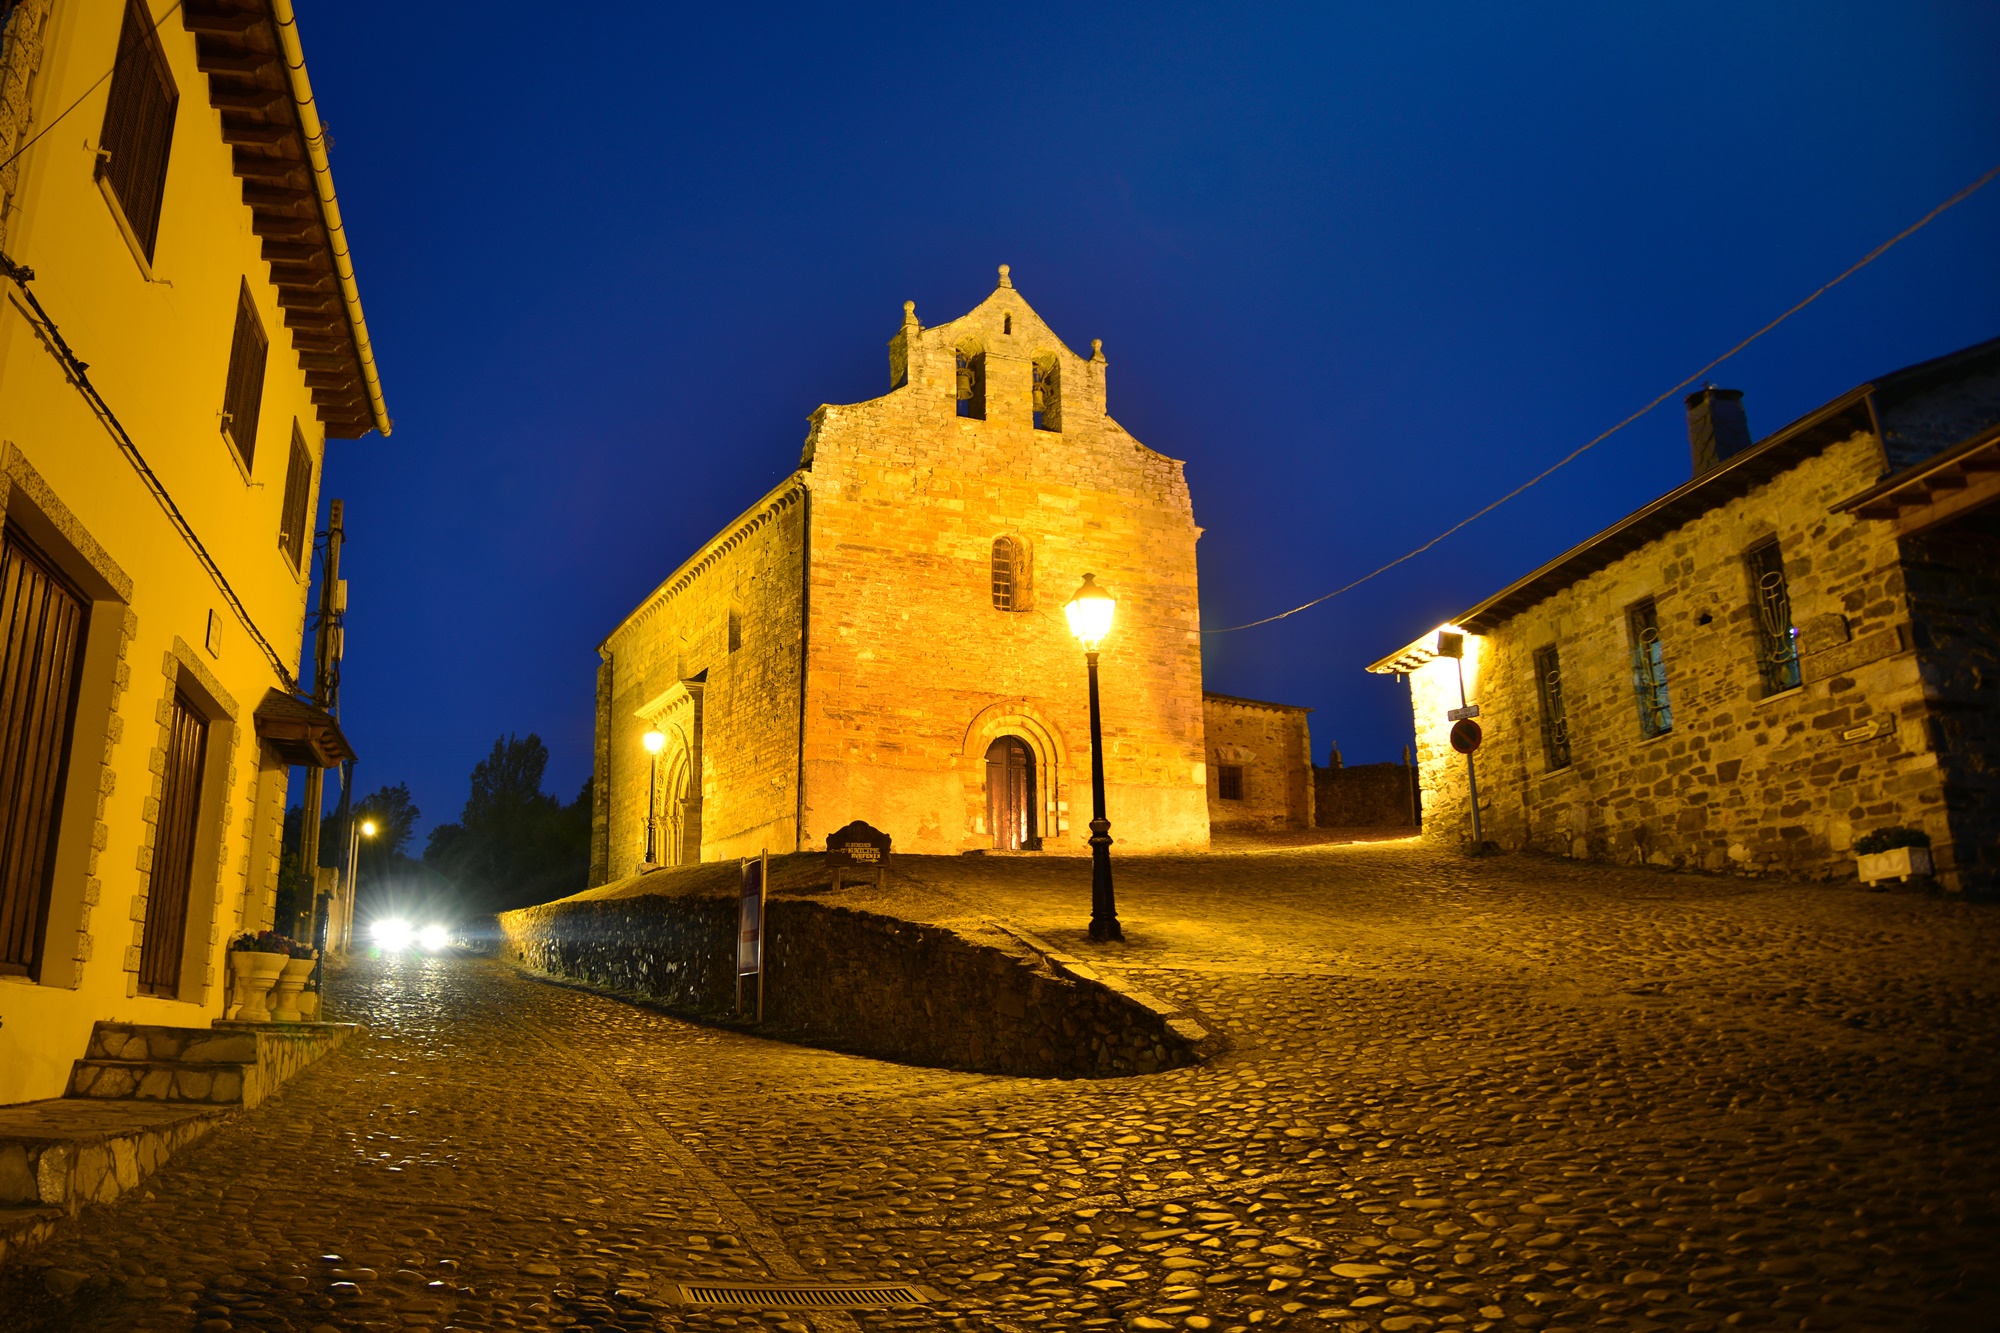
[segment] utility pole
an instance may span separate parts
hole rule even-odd
[[[339,575],[341,550],[344,539],[344,502],[335,498],[330,505],[330,519],[323,555],[316,628],[313,689],[313,703],[330,713],[337,712],[341,647],[341,622],[345,608],[345,586]],[[303,804],[301,870],[308,923],[315,923],[319,920],[318,871],[321,814],[324,796],[324,768],[309,765]],[[291,932],[296,938],[300,932],[295,920]]]

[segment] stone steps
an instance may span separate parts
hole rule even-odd
[[[336,1048],[358,1029],[354,1024],[272,1024],[218,1022],[208,1029],[98,1022],[83,1057],[74,1064],[66,1097],[0,1107],[0,1264],[45,1241],[62,1219],[75,1216],[85,1204],[109,1202],[139,1185],[177,1151],[238,1109],[254,1107],[307,1065]]]
[[[228,1112],[224,1108],[143,1101],[103,1101],[62,1098],[0,1107],[0,1208],[7,1228],[0,1236],[0,1260],[45,1238],[57,1219],[75,1215],[85,1203],[112,1201],[157,1170],[172,1153],[204,1134]]]
[[[100,1021],[93,1030],[85,1057],[75,1062],[66,1096],[91,1100],[138,1100],[249,1107],[257,1105],[291,1075],[340,1044],[353,1030],[353,1025],[317,1023],[286,1024],[221,1022],[204,1029]]]

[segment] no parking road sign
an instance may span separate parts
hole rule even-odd
[[[1450,743],[1455,751],[1469,756],[1478,749],[1482,741],[1482,730],[1477,722],[1469,718],[1462,718],[1453,724],[1450,733]]]

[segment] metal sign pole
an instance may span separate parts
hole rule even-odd
[[[1479,798],[1476,779],[1476,769],[1473,752],[1466,751],[1474,849],[1475,853],[1482,851],[1484,843],[1479,810]],[[1469,708],[1464,681],[1462,656],[1455,659],[1462,710]]]

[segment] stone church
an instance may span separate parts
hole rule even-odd
[[[1091,795],[1085,660],[1062,608],[1088,571],[1118,599],[1115,627],[1100,649],[1108,811],[1120,850],[1205,849],[1217,779],[1205,747],[1194,517],[1181,463],[1145,448],[1106,413],[1106,362],[1098,342],[1087,357],[1070,350],[1022,298],[1003,267],[992,295],[960,319],[925,329],[909,302],[889,348],[890,391],[872,401],[817,409],[796,471],[692,554],[600,645],[592,883],[623,877],[642,861],[667,865],[822,847],[827,834],[860,819],[890,833],[899,852],[954,853],[977,850],[1086,854]],[[1252,773],[1251,781],[1282,788],[1290,776]],[[642,743],[648,731],[666,738],[657,756]]]

